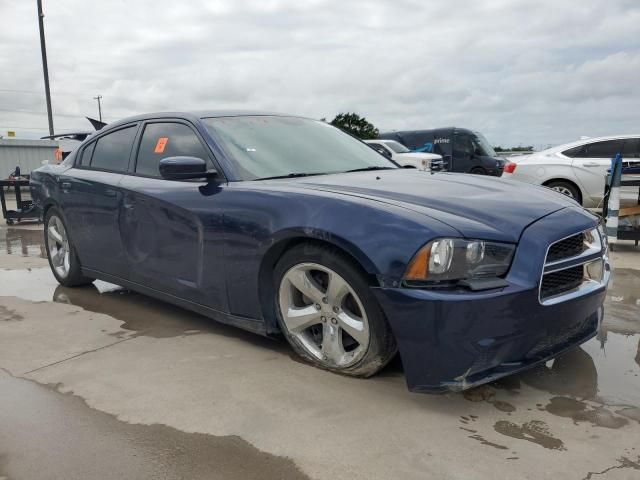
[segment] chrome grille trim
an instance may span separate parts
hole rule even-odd
[[[610,269],[607,258],[606,240],[602,238],[602,234],[598,228],[594,227],[557,240],[549,245],[545,254],[545,263],[542,269],[538,290],[539,302],[543,305],[551,305],[563,302],[590,293],[607,285],[610,273]],[[566,284],[566,290],[562,291],[562,286],[555,287],[556,292],[559,288],[559,293],[543,296],[543,287],[546,276],[566,270],[574,269],[581,266],[583,270],[583,279],[577,286],[575,280]],[[547,262],[550,249],[561,242],[581,234],[587,240],[591,235],[592,242],[586,246],[580,254]],[[592,266],[596,267],[600,261],[602,270],[601,279],[597,281],[587,276],[588,267]],[[553,285],[546,290],[554,290]],[[548,281],[552,281],[551,276]]]

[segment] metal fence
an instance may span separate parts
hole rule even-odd
[[[16,166],[20,166],[21,174],[28,174],[33,170],[41,166],[45,161],[53,163],[55,160],[55,153],[59,146],[58,141],[44,140],[4,139],[0,139],[0,179],[7,178],[9,174],[13,172]]]

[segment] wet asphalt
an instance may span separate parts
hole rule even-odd
[[[145,478],[462,478],[640,478],[640,248],[623,245],[614,253],[614,272],[606,301],[604,322],[597,338],[538,368],[466,392],[434,396],[407,393],[399,358],[372,380],[349,379],[315,369],[297,360],[286,344],[252,335],[156,300],[100,281],[89,287],[70,289],[58,286],[48,269],[39,226],[11,228],[0,227],[0,479]]]

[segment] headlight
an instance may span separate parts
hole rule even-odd
[[[404,280],[410,282],[432,283],[447,282],[468,279],[483,279],[500,277],[507,273],[515,250],[515,245],[511,244],[478,240],[469,240],[454,238],[442,238],[431,241],[419,250],[410,262],[404,276]]]

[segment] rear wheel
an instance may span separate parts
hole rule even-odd
[[[480,167],[473,167],[470,172],[471,174],[482,175],[487,175],[487,171],[484,168]]]
[[[579,190],[575,186],[568,182],[562,181],[553,181],[544,185],[573,199],[579,203],[581,203],[581,195]]]
[[[275,268],[276,299],[278,318],[281,329],[296,353],[315,365],[325,369],[352,376],[368,377],[374,374],[386,365],[396,352],[396,343],[382,310],[371,292],[365,276],[349,258],[331,248],[318,245],[306,244],[295,247],[284,255]]]
[[[71,287],[90,284],[95,280],[82,275],[79,261],[73,244],[70,238],[65,224],[60,213],[57,208],[51,207],[46,214],[44,222],[44,230],[45,244],[48,260],[53,274],[59,283],[67,287]]]

